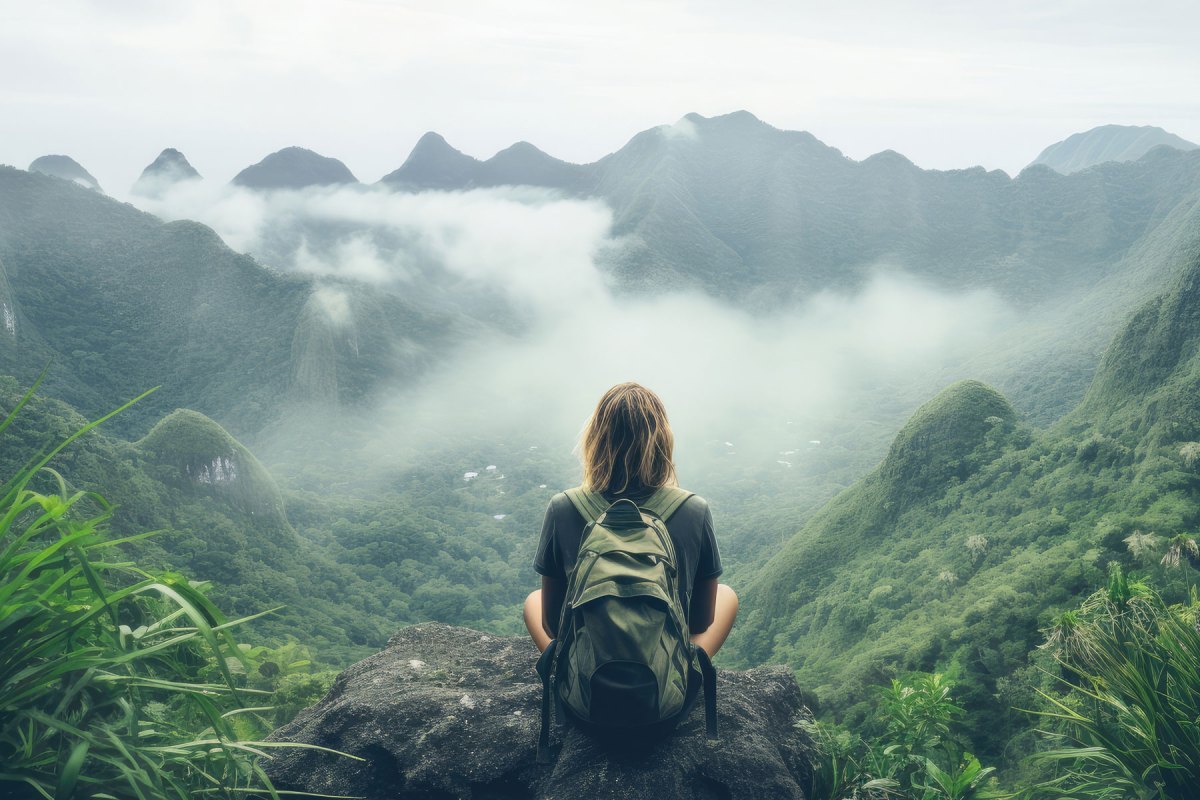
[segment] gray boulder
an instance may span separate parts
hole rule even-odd
[[[538,652],[526,637],[500,637],[442,624],[422,624],[399,630],[382,651],[344,670],[324,699],[273,734],[274,741],[309,743],[359,756],[363,762],[307,749],[277,748],[266,769],[279,788],[370,798],[437,800],[498,800],[518,797],[545,800],[642,800],[762,800],[803,799],[810,768],[811,741],[795,723],[810,716],[791,672],[783,667],[762,667],[742,672],[718,671],[719,742],[706,741],[702,706],[666,740],[636,752],[611,750],[568,725],[554,731],[554,763],[539,766],[535,761],[539,724],[541,688],[534,670]]]

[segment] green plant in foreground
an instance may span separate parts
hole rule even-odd
[[[119,545],[151,534],[108,540],[103,531],[112,509],[97,494],[69,491],[64,479],[45,465],[66,445],[137,400],[84,427],[23,469],[0,490],[0,787],[11,795],[50,798],[187,798],[196,796],[243,797],[251,791],[278,797],[258,760],[279,744],[239,740],[233,725],[236,715],[266,710],[246,703],[256,691],[237,688],[228,664],[242,657],[229,629],[250,619],[227,620],[196,585],[174,574],[154,575],[119,559]],[[30,481],[44,470],[56,480],[58,493],[46,494],[28,489]],[[0,424],[2,433],[36,390],[37,382]],[[220,679],[207,681],[201,676],[214,664]]]
[[[1051,631],[1050,640],[1071,690],[1062,698],[1042,693],[1052,710],[1036,713],[1063,726],[1065,733],[1046,733],[1062,745],[1040,756],[1062,767],[1062,774],[1038,788],[1044,795],[1077,798],[1124,798],[1174,800],[1200,797],[1200,633],[1196,628],[1197,606],[1195,595],[1189,607],[1168,607],[1152,586],[1130,579],[1114,564],[1107,589],[1092,594],[1069,619],[1070,634]]]
[[[882,800],[887,797],[899,800],[966,800],[1005,797],[991,786],[989,779],[995,768],[982,766],[977,758],[963,750],[952,733],[952,723],[962,710],[951,698],[950,685],[941,674],[917,674],[904,681],[893,680],[891,686],[882,688],[879,720],[884,730],[877,741],[870,743],[838,727],[816,722],[800,723],[814,739],[813,772],[806,796],[812,800]]]

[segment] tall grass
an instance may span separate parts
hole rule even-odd
[[[1200,634],[1197,630],[1197,602],[1194,594],[1188,607],[1168,607],[1155,590],[1143,582],[1130,579],[1115,565],[1107,588],[1092,595],[1078,611],[1064,614],[1048,639],[1071,690],[1061,697],[1042,693],[1052,708],[1040,714],[1065,728],[1065,733],[1052,733],[1062,744],[1042,756],[1060,767],[1061,775],[1040,787],[1043,794],[1060,797],[1177,800],[1200,797]]]
[[[65,446],[137,400],[140,396],[33,459],[0,489],[0,793],[33,799],[243,797],[252,792],[279,797],[259,762],[275,744],[239,740],[233,724],[236,715],[268,710],[256,696],[268,693],[237,688],[229,666],[243,657],[230,630],[254,617],[227,620],[196,584],[176,574],[151,574],[122,559],[120,545],[155,533],[114,539],[105,534],[112,508],[97,494],[70,490],[65,479],[45,466]],[[32,397],[37,382],[0,424],[2,433]],[[52,491],[33,491],[30,482],[45,477]]]

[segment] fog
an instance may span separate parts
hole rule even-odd
[[[233,248],[253,253],[274,267],[318,277],[317,300],[333,324],[352,323],[343,283],[328,285],[321,279],[353,280],[372,292],[395,292],[405,297],[468,296],[486,291],[521,321],[515,332],[488,329],[446,355],[417,383],[385,384],[366,413],[372,434],[354,446],[360,460],[394,469],[466,438],[568,450],[600,393],[614,383],[634,379],[661,393],[676,431],[680,469],[708,470],[731,458],[776,470],[789,468],[792,460],[779,455],[859,425],[877,423],[884,428],[871,441],[884,439],[911,409],[957,376],[958,364],[1014,322],[1014,313],[989,290],[950,294],[916,280],[898,263],[876,263],[869,281],[851,293],[824,292],[768,313],[754,313],[688,288],[648,295],[622,292],[604,268],[605,259],[632,243],[611,236],[612,212],[600,201],[568,199],[546,190],[520,187],[452,192],[398,193],[379,187],[349,187],[263,193],[191,180],[138,203],[165,218],[193,217],[212,226]]]

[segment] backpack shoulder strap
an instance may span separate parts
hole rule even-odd
[[[664,486],[659,489],[640,505],[645,509],[666,522],[670,517],[685,501],[691,497],[694,493],[672,486]]]
[[[595,522],[608,508],[610,504],[600,493],[588,490],[581,487],[570,488],[564,492],[586,523]]]

